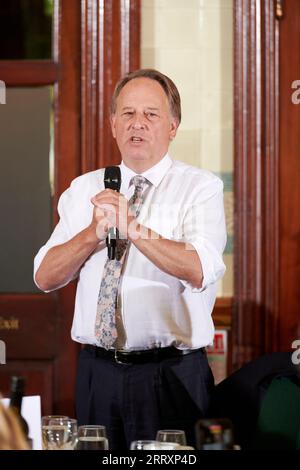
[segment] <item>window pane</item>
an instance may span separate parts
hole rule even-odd
[[[51,143],[52,87],[41,87],[37,88],[15,88],[7,90],[6,105],[0,105],[0,157],[1,161],[0,184],[0,212],[1,222],[0,239],[0,292],[24,292],[28,293],[37,291],[32,279],[33,259],[36,252],[49,236],[51,227],[51,198],[49,168]]]
[[[0,2],[0,19],[1,23],[0,34],[0,60],[29,59],[50,59],[52,56],[52,49],[51,45],[52,39],[52,20],[54,0],[10,0]]]
[[[224,256],[227,271],[220,284],[218,296],[233,296],[233,290],[233,88],[233,0],[142,0],[141,66],[155,68],[168,75],[177,85],[181,95],[183,116],[176,138],[172,143],[170,152],[174,158],[212,171],[222,178],[224,183],[224,195],[227,224],[228,241]]]

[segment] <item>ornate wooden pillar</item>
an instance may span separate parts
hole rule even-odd
[[[109,165],[119,163],[120,159],[118,151],[110,132],[109,115],[109,102],[116,82],[124,73],[138,68],[140,60],[140,0],[82,0],[82,88],[81,92],[82,100],[82,159],[81,172],[85,172]]]
[[[235,54],[235,189],[235,299],[233,325],[233,367],[237,368],[265,352],[276,350],[278,346],[279,276],[279,186],[278,182],[279,160],[278,156],[279,146],[278,138],[279,108],[278,104],[279,78],[279,20],[276,16],[276,2],[272,0],[235,0],[234,50]]]

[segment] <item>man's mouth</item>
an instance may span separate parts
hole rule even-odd
[[[144,140],[140,137],[136,136],[132,136],[130,139],[131,143],[132,142],[138,143],[143,141]]]

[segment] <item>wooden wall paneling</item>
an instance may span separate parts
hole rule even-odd
[[[31,359],[41,360],[44,359],[52,359],[57,355],[59,350],[58,340],[57,297],[54,293],[47,296],[40,294],[35,295],[17,294],[7,294],[0,297],[0,338],[6,343],[6,353],[7,361],[23,358],[24,360]],[[37,333],[42,331],[42,335]],[[44,340],[49,337],[49,341]]]
[[[82,7],[82,18],[81,22],[82,28],[81,61],[82,74],[81,75],[81,85],[82,89],[81,94],[82,99],[81,106],[82,119],[81,124],[82,143],[81,158],[81,172],[83,173],[95,168],[96,149],[96,130],[98,126],[96,121],[98,101],[96,82],[97,72],[97,52],[98,20],[101,27],[101,31],[103,31],[103,5],[98,17],[97,15],[98,1],[83,0],[81,3]]]
[[[120,160],[118,149],[111,135],[109,119],[109,103],[116,81],[126,72],[139,67],[140,41],[140,0],[82,0],[82,133],[82,158],[81,169],[82,173],[113,164],[118,164]]]
[[[24,377],[26,382],[25,394],[26,396],[39,395],[41,396],[41,410],[43,415],[53,414],[53,402],[54,398],[53,381],[53,365],[52,361],[26,360],[21,360],[11,360],[5,365],[1,365],[1,392],[4,397],[9,397],[11,376],[16,375]]]
[[[60,64],[61,77],[55,85],[55,134],[54,138],[55,152],[55,193],[53,199],[54,224],[57,222],[57,204],[59,196],[69,185],[72,179],[80,174],[81,144],[80,118],[81,106],[80,88],[81,76],[81,13],[80,2],[74,2],[70,0],[61,0],[55,3],[54,24],[54,60]],[[72,283],[57,292],[59,309],[58,320],[58,339],[60,350],[56,358],[54,366],[54,408],[52,412],[74,416],[74,397],[77,360],[79,345],[71,340],[70,333],[74,310],[75,284]]]
[[[141,0],[131,0],[129,10],[129,31],[128,35],[129,39],[129,46],[126,50],[127,63],[129,63],[129,70],[133,71],[140,67],[140,55],[141,33]],[[125,71],[128,69],[126,67]]]
[[[59,79],[59,65],[51,60],[44,60],[8,61],[0,60],[0,77],[2,81],[4,81],[7,87],[26,86],[44,86],[52,84]]]
[[[262,1],[263,35],[264,53],[263,57],[264,63],[264,74],[263,107],[264,112],[263,127],[264,136],[263,143],[263,155],[264,175],[262,183],[262,192],[264,199],[264,266],[263,277],[265,318],[264,351],[273,352],[280,349],[279,337],[280,281],[280,239],[281,235],[279,221],[280,199],[279,174],[279,80],[280,73],[279,66],[279,25],[282,18],[279,14],[281,10],[276,8],[273,0]]]
[[[232,324],[232,314],[233,302],[233,298],[229,297],[217,297],[213,312],[213,318],[215,325],[216,325],[220,328],[226,328],[230,329]]]
[[[55,293],[30,295],[14,293],[10,295],[0,294],[0,338],[6,341],[7,364],[0,367],[1,391],[5,392],[10,374],[16,372],[28,377],[28,393],[34,392],[41,395],[45,413],[60,413],[74,415],[74,393],[77,358],[79,346],[69,338],[73,315],[75,288],[74,283]],[[57,213],[56,209],[59,196],[80,172],[81,134],[80,130],[81,70],[81,12],[80,3],[72,0],[57,0],[55,4],[54,19],[54,56],[52,61],[0,61],[1,78],[10,86],[40,86],[54,84],[55,97],[54,110],[55,125],[54,136],[55,158],[55,176],[53,201],[53,223],[57,222]]]
[[[260,129],[257,125],[257,119],[261,122],[261,92],[260,85],[261,65],[257,58],[259,43],[257,17],[257,2],[253,0],[247,2],[235,0],[234,47],[234,99],[235,135],[234,192],[235,210],[234,214],[235,230],[235,242],[234,261],[235,265],[234,286],[235,300],[233,322],[233,361],[234,367],[238,367],[261,352],[261,327],[262,315],[261,311],[262,297],[261,278],[262,266],[261,221],[262,211],[260,194],[261,180],[261,140]]]
[[[61,194],[69,185],[72,179],[80,174],[81,140],[80,128],[81,120],[80,116],[81,106],[80,90],[81,68],[81,60],[80,55],[81,49],[80,26],[80,4],[71,0],[61,0],[55,2],[54,21],[54,40],[53,49],[55,62],[59,64],[60,70],[60,78],[55,84],[54,108],[55,116],[55,133],[54,137],[55,155],[55,192],[53,200],[54,223],[57,223],[57,213],[56,211],[58,199]]]
[[[300,79],[300,58],[298,44],[300,36],[300,2],[296,0],[285,0],[283,4],[283,17],[280,23],[280,148],[280,188],[281,192],[280,209],[280,227],[281,231],[280,248],[280,308],[279,333],[281,349],[290,350],[293,341],[300,338],[300,297],[299,293],[300,265],[300,183],[300,160],[299,156],[300,140],[300,104],[292,100],[292,94],[298,90],[297,94],[299,98],[299,84],[297,90],[292,87],[293,82]]]
[[[278,302],[279,272],[278,268],[279,250],[279,232],[278,143],[278,32],[275,16],[274,1],[235,0],[234,48],[235,52],[234,65],[235,151],[234,178],[235,218],[235,288],[235,298],[233,322],[233,367],[237,368],[267,351],[276,350],[278,343]]]

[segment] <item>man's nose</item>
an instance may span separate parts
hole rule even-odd
[[[142,129],[145,127],[144,116],[140,114],[136,114],[134,117],[132,124],[132,128],[137,130]]]

